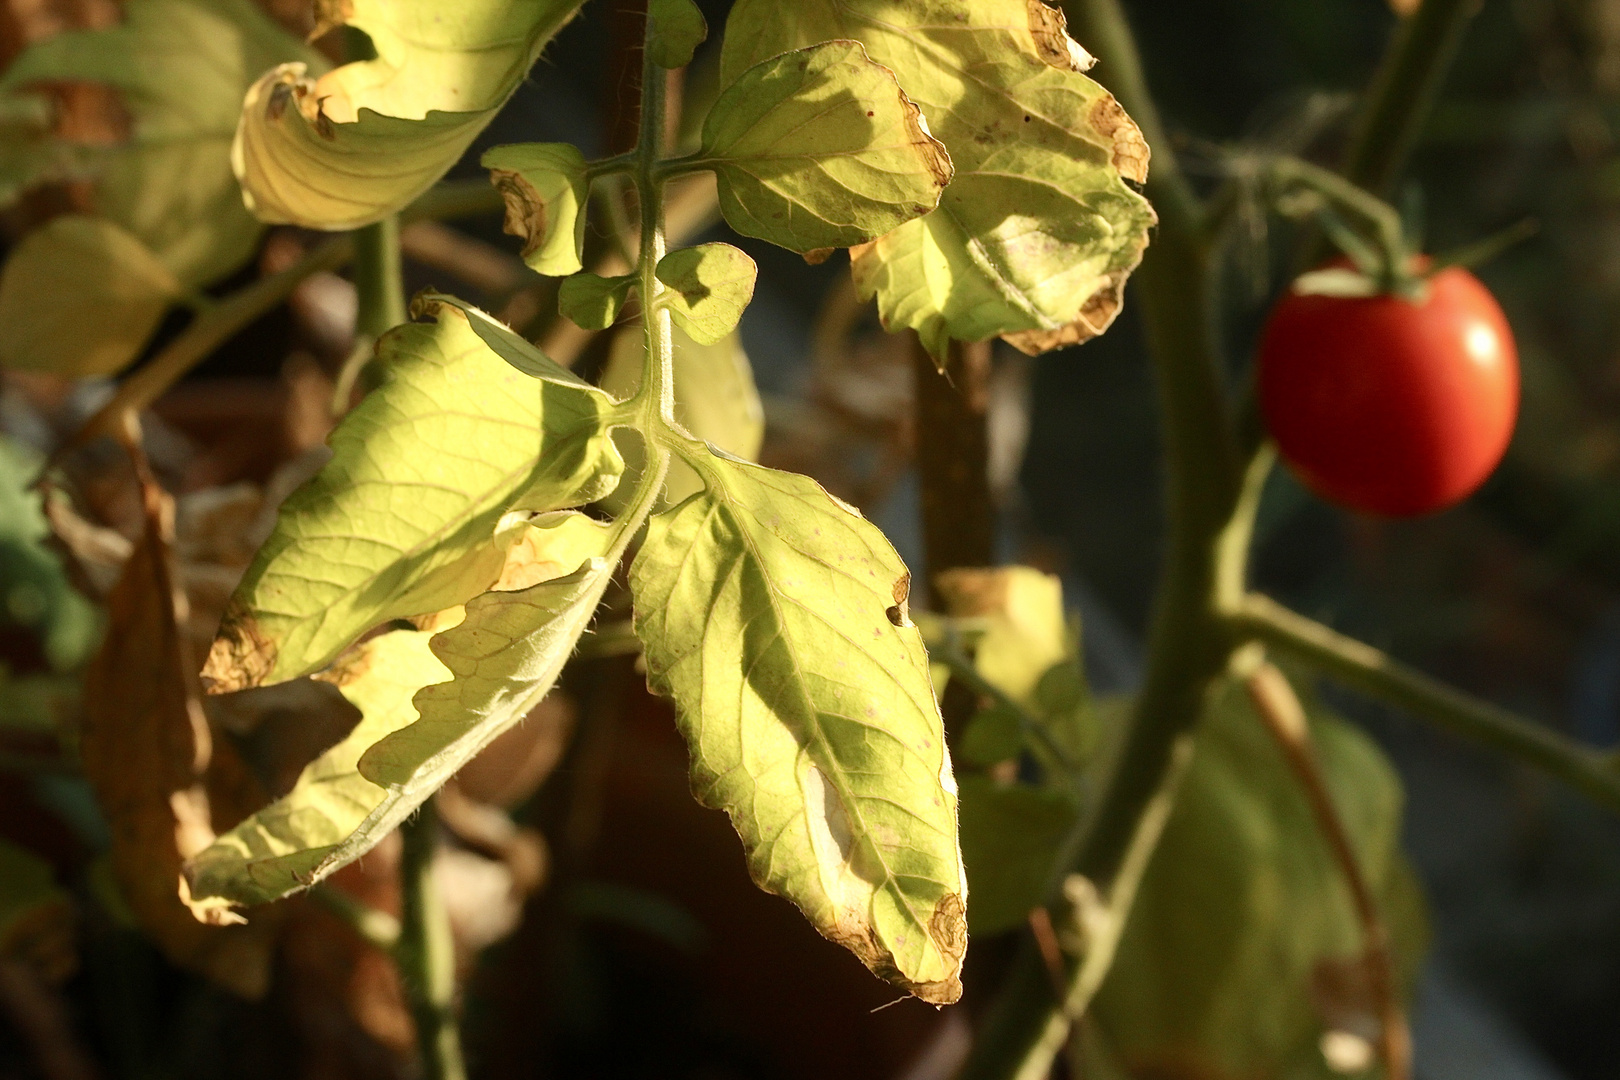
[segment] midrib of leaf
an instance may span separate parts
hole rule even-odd
[[[745,514],[763,530],[771,532],[760,518],[732,499],[719,476],[695,455],[685,459],[706,477],[715,506],[705,520],[711,520],[723,505],[733,516],[748,556],[754,560],[766,585],[777,637],[789,644],[788,653],[794,675],[793,686],[805,716],[808,731],[826,764],[811,762],[834,779],[834,785],[847,816],[859,823],[860,832],[851,839],[866,846],[883,869],[885,887],[900,880],[882,853],[881,845],[871,842],[872,831],[842,765],[833,751],[820,722],[822,713],[804,689],[805,680],[798,652],[782,613],[784,603],[793,605],[845,642],[852,651],[865,652],[862,647],[812,609],[781,594],[769,570],[769,565],[740,519]],[[865,589],[870,587],[846,571],[790,542],[786,544],[792,551]],[[920,917],[904,888],[888,889],[903,904],[912,922],[928,936],[928,923]],[[857,717],[831,713],[890,740],[894,735]],[[737,559],[727,571],[729,576],[738,573],[743,560]],[[909,808],[899,806],[908,816],[917,817]],[[750,686],[746,673],[741,685]],[[800,811],[799,817],[808,818],[808,811]]]

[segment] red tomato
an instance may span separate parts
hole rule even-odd
[[[1304,483],[1324,498],[1351,509],[1389,517],[1414,516],[1453,505],[1477,489],[1502,459],[1514,428],[1519,398],[1519,368],[1513,334],[1499,305],[1474,275],[1460,268],[1447,268],[1429,281],[1427,295],[1417,303],[1390,294],[1364,298],[1288,293],[1277,305],[1266,326],[1257,364],[1261,410],[1282,455]]]

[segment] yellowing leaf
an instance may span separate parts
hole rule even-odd
[[[564,276],[581,271],[588,192],[587,165],[579,149],[568,143],[530,143],[494,147],[484,153],[480,164],[491,172],[491,182],[500,190],[506,205],[505,232],[523,239],[522,257],[532,269],[547,276]]]
[[[701,346],[716,344],[735,330],[753,295],[758,268],[747,254],[729,244],[710,243],[669,252],[659,263],[656,272],[658,279],[671,290],[665,300],[674,323]]]
[[[29,182],[91,177],[94,209],[133,234],[188,288],[197,288],[235,269],[251,254],[261,230],[241,204],[241,194],[230,166],[230,148],[245,91],[266,68],[291,60],[322,68],[320,56],[283,31],[251,0],[127,0],[121,25],[104,29],[69,32],[43,40],[18,57],[0,80],[0,101],[30,96],[31,87],[56,82],[94,82],[116,88],[132,118],[128,142],[108,144],[55,138]],[[12,145],[0,141],[0,158],[14,153]]]
[[[437,304],[437,322],[408,324],[392,331],[379,342],[379,362],[387,380],[343,420],[330,439],[335,455],[319,474],[285,501],[274,532],[251,564],[228,609],[203,673],[217,692],[282,681],[320,669],[364,632],[388,620],[424,614],[460,604],[494,586],[518,530],[498,527],[511,511],[542,513],[591,502],[612,491],[624,466],[604,427],[613,399],[557,367],[559,378],[532,378],[514,369],[481,335],[505,343],[511,331],[445,303]]]
[[[678,328],[673,331],[673,366],[676,420],[691,434],[739,458],[751,461],[758,457],[764,436],[764,412],[740,337],[734,334],[712,345],[699,345]],[[632,396],[640,386],[645,353],[643,331],[639,324],[623,328],[614,339],[608,363],[601,377],[602,388],[622,399]],[[703,488],[703,481],[693,469],[678,458],[671,462],[664,498],[666,506],[676,504]],[[638,449],[626,448],[632,471],[642,462]]]
[[[351,733],[305,768],[293,790],[226,834],[186,865],[193,896],[235,905],[264,903],[305,888],[367,852],[488,743],[527,714],[549,690],[594,611],[612,571],[603,559],[609,528],[580,514],[558,514],[525,531],[524,551],[509,560],[501,587],[441,616],[431,631],[397,630],[368,640],[319,677],[334,684],[363,716]]]
[[[174,277],[139,240],[106,218],[67,214],[28,234],[13,252],[0,275],[0,366],[78,377],[109,375],[122,368],[137,354],[181,289]]]
[[[246,93],[232,158],[250,209],[263,221],[326,229],[348,229],[374,222],[403,207],[444,175],[515,90],[552,36],[572,17],[582,0],[464,0],[448,8],[442,0],[348,0],[320,5],[324,16],[366,32],[378,58],[345,65],[314,79],[302,63],[285,64],[264,74]]]
[[[946,1004],[960,997],[966,888],[956,836],[956,792],[920,633],[901,613],[909,576],[882,533],[808,479],[715,455],[699,462],[709,490],[654,518],[631,574],[637,634],[644,644],[650,684],[673,698],[692,756],[692,783],[699,800],[727,811],[743,840],[755,882],[794,901],[823,935],[851,949],[870,969],[927,1001]]]
[[[1155,217],[1148,203],[1124,182],[1146,177],[1148,150],[1134,124],[1103,89],[1083,74],[1090,58],[1065,34],[1062,14],[1037,0],[803,0],[787,7],[773,0],[739,0],[729,17],[722,60],[722,82],[738,81],[751,64],[812,42],[844,37],[861,41],[874,61],[890,67],[950,153],[957,173],[936,211],[852,252],[856,280],[864,295],[876,295],[881,316],[889,329],[915,328],[937,358],[951,339],[980,340],[1000,334],[1030,354],[1085,340],[1105,330],[1119,310],[1125,280],[1139,261]]]
[[[987,680],[1032,710],[1041,711],[1036,691],[1048,669],[1069,659],[1068,632],[1059,578],[1028,567],[1012,566],[996,568],[958,568],[939,574],[936,583],[950,616],[984,619],[985,629],[974,649],[975,667]]]
[[[1138,894],[1113,967],[1093,1011],[1131,1073],[1175,1057],[1186,1075],[1218,1077],[1327,1076],[1317,1047],[1328,1024],[1313,1002],[1312,983],[1321,970],[1363,955],[1363,939],[1342,878],[1292,771],[1239,688],[1231,688],[1210,711],[1177,803]],[[1383,899],[1397,965],[1410,977],[1423,949],[1424,928],[1408,870],[1398,852],[1402,797],[1398,777],[1374,743],[1350,725],[1318,710],[1311,717],[1320,763],[1370,886]]]
[[[739,71],[711,108],[703,126],[701,164],[716,171],[722,213],[734,230],[807,254],[868,241],[934,209],[951,174],[951,161],[938,141],[930,136],[918,110],[897,85],[892,71],[871,60],[857,41],[828,41],[789,53],[782,48],[754,57],[760,62]]]
[[[614,326],[635,282],[634,276],[604,277],[593,273],[580,272],[564,280],[559,288],[558,299],[559,312],[582,328],[590,330],[604,330]]]
[[[701,11],[692,0],[649,0],[648,8],[649,32],[648,47],[655,63],[664,68],[674,69],[685,67],[691,60],[696,48],[706,39],[708,32],[706,21]]]

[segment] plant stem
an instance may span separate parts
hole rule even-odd
[[[1375,77],[1356,126],[1343,172],[1350,182],[1380,197],[1389,195],[1422,131],[1468,24],[1482,5],[1482,0],[1424,0],[1416,12],[1402,23],[1393,45]]]
[[[944,372],[939,369],[915,332],[906,336],[913,360],[915,459],[919,482],[927,583],[931,596],[939,574],[952,568],[986,566],[992,563],[995,514],[988,476],[988,409],[991,344],[951,342]]]
[[[664,287],[656,275],[657,266],[666,253],[666,241],[662,185],[655,173],[663,157],[665,137],[665,108],[667,84],[664,70],[654,63],[651,49],[644,46],[641,79],[641,100],[635,174],[641,219],[639,278],[646,354],[641,396],[646,403],[647,431],[674,428],[673,355],[671,320],[667,308],[659,302]],[[651,31],[651,21],[646,19],[647,32]]]
[[[1371,888],[1361,868],[1360,861],[1319,764],[1303,706],[1282,671],[1264,662],[1246,681],[1246,688],[1257,713],[1274,738],[1298,781],[1324,838],[1350,892],[1363,935],[1364,961],[1380,1026],[1380,1040],[1386,1080],[1409,1080],[1411,1073],[1411,1035],[1400,1004],[1389,936]]]
[[[1295,613],[1264,596],[1251,594],[1229,620],[1234,633],[1257,640],[1313,666],[1340,683],[1434,723],[1474,743],[1518,759],[1566,783],[1609,808],[1620,812],[1620,765],[1614,755],[1595,750],[1449,686],[1391,658],[1383,652]]]
[[[433,879],[433,864],[438,841],[438,818],[432,799],[401,827],[402,840],[403,914],[400,939],[395,952],[415,1023],[423,1080],[466,1080],[454,1010],[456,982],[454,947],[448,915]]]
[[[401,935],[400,921],[390,914],[370,906],[329,882],[319,882],[309,892],[310,899],[341,919],[361,938],[375,947],[390,952],[397,948]]]
[[[930,659],[946,665],[951,670],[952,678],[958,680],[978,697],[987,698],[1016,717],[1022,734],[1038,744],[1070,777],[1079,775],[1081,766],[1054,738],[1043,721],[1032,714],[1020,703],[981,674],[971,658],[963,651],[952,633],[944,642],[928,649]]]
[[[393,214],[383,220],[355,231],[354,258],[354,275],[358,300],[356,335],[374,342],[388,330],[406,321],[407,317],[403,284],[399,217]]]

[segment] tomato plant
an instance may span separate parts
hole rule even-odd
[[[1451,267],[1418,284],[1417,295],[1347,296],[1308,291],[1308,284],[1294,286],[1278,303],[1267,321],[1258,356],[1259,403],[1284,459],[1308,486],[1329,500],[1364,512],[1394,517],[1417,515],[1448,507],[1472,493],[1494,469],[1507,449],[1518,410],[1519,370],[1513,334],[1500,307],[1482,283],[1466,269]]]

